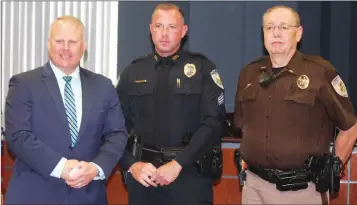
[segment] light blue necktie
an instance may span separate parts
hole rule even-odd
[[[71,85],[72,76],[64,76],[63,78],[66,82],[64,89],[65,110],[66,111],[67,119],[69,124],[71,140],[71,146],[74,147],[77,140],[78,135],[77,120],[76,111],[75,100]]]

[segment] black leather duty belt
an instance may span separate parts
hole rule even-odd
[[[274,169],[267,169],[255,166],[248,165],[248,170],[257,175],[261,178],[271,183],[277,184],[277,172],[282,172],[282,171]]]

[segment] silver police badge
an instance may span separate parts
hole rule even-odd
[[[193,74],[194,76],[196,72],[196,68],[194,64],[191,64],[187,63],[184,67],[184,74],[189,78],[193,76]]]
[[[297,82],[297,86],[301,89],[306,89],[309,85],[309,79],[306,75],[302,75],[298,77]]]

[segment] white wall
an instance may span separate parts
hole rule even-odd
[[[103,74],[112,80],[114,85],[116,81],[117,75],[118,35],[118,22],[119,2],[107,1],[88,2],[70,1],[28,1],[24,2],[4,1],[1,4],[0,14],[1,18],[1,54],[0,63],[1,69],[0,88],[0,95],[1,111],[4,111],[4,104],[7,93],[9,79],[14,75],[25,71],[33,69],[44,64],[48,61],[47,46],[48,30],[50,25],[55,18],[65,15],[72,15],[77,17],[82,21],[85,26],[86,36],[88,43],[88,50],[81,62],[81,66],[97,73]],[[0,119],[0,124],[3,125],[3,115]]]

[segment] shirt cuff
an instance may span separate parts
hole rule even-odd
[[[67,159],[63,157],[62,157],[60,161],[58,163],[54,169],[51,173],[50,176],[57,178],[61,178],[61,175],[67,161]]]
[[[96,175],[93,180],[104,180],[105,178],[104,172],[103,171],[101,167],[96,164],[92,162],[89,162],[92,164],[96,166],[98,171],[99,171],[99,175],[100,176]]]

